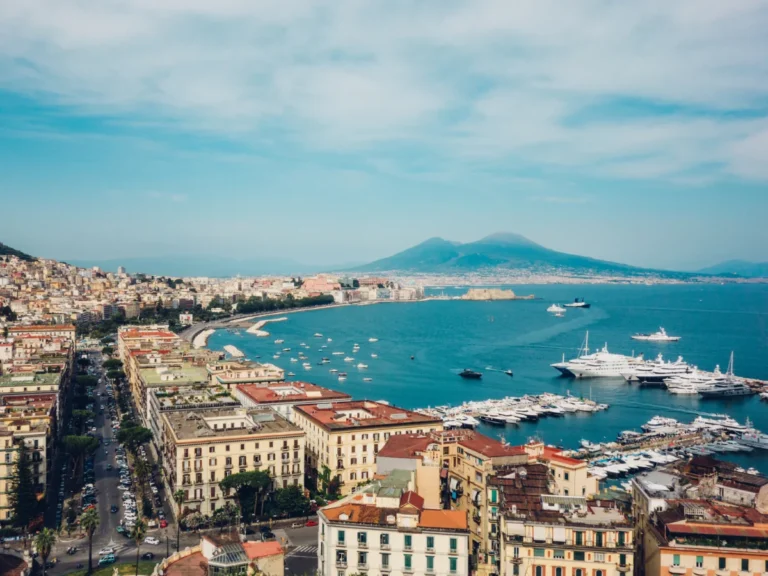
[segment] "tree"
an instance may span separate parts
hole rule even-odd
[[[287,486],[289,487],[277,490],[275,498],[275,509],[278,514],[284,514],[290,517],[306,516],[309,512],[309,508],[310,504],[309,499],[305,497],[302,489],[298,486]]]
[[[82,436],[70,435],[63,438],[63,443],[66,453],[72,458],[73,468],[78,471],[78,480],[82,479],[82,469],[85,459],[96,451],[99,445],[98,439],[88,436]]]
[[[18,446],[17,457],[11,481],[11,492],[9,496],[13,525],[23,529],[25,538],[30,522],[36,517],[39,504],[35,490],[31,462],[27,446],[22,440]]]
[[[177,521],[177,550],[179,550],[180,530],[182,516],[183,506],[185,502],[186,498],[186,494],[184,490],[178,489],[173,495],[174,500],[176,503],[178,508]]]
[[[90,360],[86,357],[81,357],[77,359],[77,362],[80,368],[83,369],[90,365]]]
[[[263,496],[271,486],[272,482],[268,472],[259,470],[242,472],[226,477],[219,482],[221,489],[226,492],[232,489],[236,490],[236,497],[243,512],[244,521],[249,522],[254,515],[256,515],[259,503],[261,502],[263,511]]]
[[[54,532],[47,528],[43,528],[37,535],[35,538],[35,545],[38,553],[42,559],[43,567],[43,576],[46,574],[46,566],[47,560],[51,552],[56,540],[56,536]]]
[[[121,426],[116,439],[122,444],[124,444],[129,451],[135,455],[139,446],[148,442],[152,439],[152,433],[149,429],[139,426],[124,428]]]
[[[105,346],[101,349],[102,354],[109,356],[113,354],[114,350],[115,349],[111,346]]]
[[[102,364],[103,368],[107,370],[112,370],[121,369],[123,365],[122,361],[115,359],[109,359]]]
[[[327,495],[327,491],[331,481],[331,471],[329,467],[324,465],[321,471],[318,475],[318,484],[317,489]]]
[[[83,530],[85,530],[88,536],[89,543],[88,566],[88,575],[92,574],[92,553],[93,535],[98,527],[100,522],[97,510],[93,508],[84,513],[81,518],[80,524]]]
[[[139,562],[140,546],[145,536],[146,532],[146,525],[143,520],[137,520],[136,524],[131,531],[131,538],[135,541],[137,549],[136,556],[136,576],[138,576]]]
[[[119,380],[124,379],[125,375],[124,371],[120,370],[109,370],[106,375],[110,380]]]
[[[94,417],[94,413],[90,410],[78,409],[73,410],[71,415],[73,420],[73,424],[78,431],[82,432],[84,423],[89,419]]]

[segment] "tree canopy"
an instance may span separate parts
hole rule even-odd
[[[152,433],[149,429],[139,426],[134,426],[126,428],[122,426],[117,435],[117,439],[120,443],[124,444],[129,451],[135,454],[139,447],[139,446],[148,442],[152,439]]]
[[[237,499],[243,512],[243,520],[249,523],[255,514],[256,515],[259,504],[261,503],[263,508],[263,498],[273,483],[267,471],[255,470],[230,475],[218,482],[223,491],[235,490]]]
[[[26,531],[32,521],[37,516],[39,504],[35,490],[35,485],[32,472],[31,460],[28,449],[23,441],[18,446],[17,457],[11,480],[11,488],[9,498],[13,525]]]
[[[112,370],[121,369],[123,365],[122,361],[115,359],[109,359],[104,362],[102,366],[107,370]]]

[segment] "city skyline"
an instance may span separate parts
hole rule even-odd
[[[644,267],[692,270],[730,259],[768,260],[768,233],[761,217],[768,209],[768,84],[766,66],[768,11],[763,3],[679,2],[675,6],[523,3],[429,3],[413,9],[381,3],[229,2],[219,3],[14,3],[0,7],[0,203],[5,213],[0,241],[34,255],[72,261],[206,254],[240,258],[283,259],[320,267],[371,262],[437,236],[465,243],[499,231],[517,232],[551,249]]]

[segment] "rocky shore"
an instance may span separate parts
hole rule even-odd
[[[535,298],[535,295],[520,296],[516,295],[513,290],[504,290],[496,288],[491,288],[487,289],[483,288],[472,288],[465,294],[461,296],[462,300],[482,301],[495,300],[531,300]]]

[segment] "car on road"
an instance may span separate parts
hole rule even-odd
[[[113,555],[115,551],[114,548],[108,547],[104,547],[99,551],[99,555]]]
[[[269,531],[262,532],[261,535],[262,541],[266,542],[268,541],[275,540],[276,538],[275,534],[272,532],[268,530]]]
[[[109,554],[111,555],[104,556],[99,560],[98,564],[101,566],[111,564],[115,562],[116,562],[116,558],[113,554]]]
[[[120,484],[122,485],[118,485],[117,488],[118,490],[125,491],[129,490],[131,489],[127,486]]]
[[[155,537],[151,536],[147,536],[144,540],[145,545],[146,544],[155,545],[159,545],[160,543],[159,539]]]
[[[314,527],[318,526],[318,522],[314,520],[310,520],[305,523],[305,527]]]
[[[150,552],[147,552],[141,556],[142,560],[151,560],[154,558],[154,554]]]
[[[110,512],[112,513],[116,513],[120,510],[119,509],[117,506],[113,505],[112,507],[111,505]]]
[[[165,528],[168,526],[168,522],[164,519],[163,519],[161,520],[160,521],[160,525],[159,523],[160,528]]]

